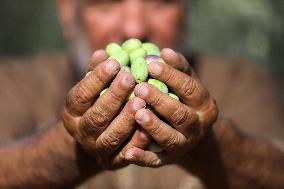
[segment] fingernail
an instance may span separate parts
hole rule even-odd
[[[125,159],[131,161],[135,160],[135,156],[133,154],[131,149],[128,149],[125,154]]]
[[[95,58],[101,54],[105,53],[104,52],[104,50],[103,50],[99,49],[101,50],[97,50],[93,53],[92,57]]]
[[[147,65],[151,63],[152,62],[158,62],[165,63],[165,62],[161,57],[154,55],[150,55],[146,57],[146,61]]]
[[[132,108],[134,111],[137,111],[143,108],[144,106],[145,108],[145,102],[142,100],[138,98],[134,98],[136,99],[133,99]]]
[[[130,87],[134,85],[134,80],[132,78],[131,79],[129,75],[123,75],[121,81],[122,85],[125,87]]]
[[[117,75],[118,76],[119,76],[124,73],[125,73],[125,70],[122,68],[120,68],[120,70]]]
[[[139,88],[137,89],[135,94],[140,97],[144,98],[148,96],[149,91],[147,87],[148,86],[143,85],[145,84],[141,84],[137,87]]]
[[[144,132],[146,131],[141,131],[140,136],[143,140],[147,141],[151,139],[150,138],[149,135]]]
[[[109,60],[106,65],[105,70],[107,73],[107,74],[112,75],[116,72],[117,72],[119,68],[120,68],[118,64],[112,60]]]
[[[137,113],[137,119],[138,123],[143,124],[149,122],[150,118],[146,111],[147,110],[143,110]]]
[[[166,47],[165,52],[167,52],[167,54],[176,60],[177,58],[178,60],[178,56],[177,53],[173,50],[169,48],[167,48]],[[166,57],[167,59],[167,56]]]
[[[149,64],[148,68],[150,73],[154,74],[152,75],[157,75],[161,74],[162,70],[162,68],[161,64],[156,62],[153,62]]]

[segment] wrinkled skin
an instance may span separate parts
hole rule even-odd
[[[108,60],[105,51],[97,50],[92,57],[88,70],[94,70],[70,90],[63,116],[65,126],[69,132],[82,146],[89,153],[95,158],[100,166],[107,169],[113,169],[133,163],[143,166],[156,167],[169,163],[173,163],[182,157],[199,142],[208,129],[217,118],[217,106],[207,90],[199,81],[189,64],[181,54],[175,52],[171,49],[164,49],[161,56],[168,64],[160,64],[156,62],[150,63],[148,67],[149,75],[163,82],[180,97],[181,102],[175,100],[168,96],[163,94],[149,84],[143,83],[136,86],[133,78],[129,73],[119,72],[119,67],[116,61]],[[181,22],[183,13],[181,1],[175,0],[169,1],[157,0],[153,1],[131,0],[114,1],[86,0],[79,3],[80,20],[82,27],[93,50],[104,48],[107,43],[112,42],[120,43],[126,39],[133,37],[153,42],[162,47],[176,47],[181,26]],[[68,25],[72,20],[66,10],[71,3],[67,0],[61,0],[59,4],[63,24]],[[158,154],[145,150],[152,137],[165,150]],[[124,106],[124,101],[134,88],[137,97],[130,101]],[[162,116],[166,123],[145,108],[146,105],[151,107]],[[98,98],[98,94],[111,82],[110,89],[102,96]],[[138,131],[136,124],[140,125]]]

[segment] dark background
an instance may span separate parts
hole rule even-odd
[[[284,92],[284,88],[284,1],[282,0],[192,0],[188,23],[190,25],[188,34],[188,42],[192,50],[198,50],[202,52],[235,58],[235,57],[248,59],[258,64],[265,64],[272,69],[276,77],[278,77],[282,88]],[[57,18],[54,0],[0,0],[0,56],[29,56],[40,53],[64,53],[66,47]]]

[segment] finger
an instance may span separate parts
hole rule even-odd
[[[121,112],[111,123],[103,133],[98,137],[97,142],[97,149],[103,153],[100,154],[106,154],[107,156],[114,153],[122,144],[129,136],[131,134],[135,127],[136,122],[135,119],[135,112],[146,106],[145,102],[141,99],[136,97],[135,98],[127,102],[127,103]],[[136,143],[137,141],[137,135],[135,141]]]
[[[170,65],[176,69],[177,69],[191,76],[195,75],[193,70],[188,62],[185,57],[181,54],[176,52],[169,48],[166,48],[161,51],[161,56],[164,60],[166,63]]]
[[[77,127],[76,127],[79,123],[80,121],[80,117],[75,117],[69,113],[66,109],[65,107],[64,110],[62,113],[62,115],[64,126],[70,135],[76,139],[77,139]]]
[[[176,130],[159,119],[155,114],[150,111],[146,109],[141,109],[139,110],[138,110],[135,116],[135,118],[137,122],[162,148],[168,152],[174,152],[179,149],[179,146],[183,145],[186,141],[186,137]]]
[[[108,56],[105,50],[98,50],[94,52],[92,56],[88,65],[88,70],[91,71],[99,64],[102,63],[102,62],[107,60]]]
[[[126,149],[127,148],[128,149],[133,147],[137,147],[142,149],[146,149],[150,143],[152,138],[151,137],[148,133],[141,128],[137,128],[137,129],[134,134],[133,136],[127,145]]]
[[[67,111],[71,114],[75,116],[79,116],[83,115],[88,108],[90,108],[94,101],[94,100],[106,85],[111,82],[111,81],[114,77],[119,71],[120,70],[120,66],[118,62],[114,60],[108,60],[97,66],[95,70],[93,70],[90,75],[82,80],[71,89],[67,97],[66,106]]]
[[[144,167],[149,167],[156,168],[166,164],[169,162],[167,156],[163,153],[155,153],[150,151],[146,151],[136,147],[135,147],[128,149],[125,154],[125,158],[129,164],[130,163],[135,164]]]
[[[142,149],[146,149],[150,143],[151,142],[151,138],[143,129],[139,128],[135,131],[135,132],[133,136],[127,145],[123,147],[123,149],[116,153],[113,157],[111,161],[111,165],[115,166],[116,165],[122,165],[120,164],[126,165],[130,163],[126,161],[125,156],[126,151],[131,148],[136,147]]]
[[[118,112],[120,110],[121,106],[130,93],[133,89],[135,84],[135,80],[131,74],[126,72],[123,72],[115,78],[109,89],[101,97],[97,99],[94,105],[90,108],[87,111],[82,117],[81,122],[80,133],[84,136],[88,136],[92,137],[96,139],[105,129],[108,124],[110,123],[113,118]]]
[[[189,136],[192,130],[192,128],[198,121],[198,117],[194,110],[164,93],[160,91],[155,87],[147,83],[142,83],[138,85],[137,85],[134,90],[137,97],[142,98],[142,99],[153,108],[164,118],[170,122],[176,129],[187,137]]]
[[[208,100],[209,95],[208,91],[204,88],[198,80],[193,78],[182,72],[177,70],[170,66],[166,64],[162,64],[157,62],[153,62],[148,65],[149,74],[154,78],[159,80],[163,82],[175,92],[181,99],[185,104],[189,105],[194,108],[198,108],[207,100]]]

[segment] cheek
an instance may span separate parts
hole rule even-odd
[[[154,12],[151,14],[149,14],[149,19],[148,17],[150,27],[151,29],[151,40],[158,44],[162,48],[169,47],[174,48],[176,45],[178,35],[180,30],[181,22],[181,14],[178,10],[174,9],[170,9],[168,10],[162,10]]]
[[[112,32],[114,31],[118,31],[120,27],[121,19],[120,11],[113,11],[109,12],[97,11],[90,8],[86,10],[85,10],[82,15],[81,20],[83,24],[84,30],[86,33],[88,40],[90,43],[92,50],[100,49],[104,48],[107,43],[111,41],[117,42],[120,41],[121,36],[118,34],[121,32]]]

